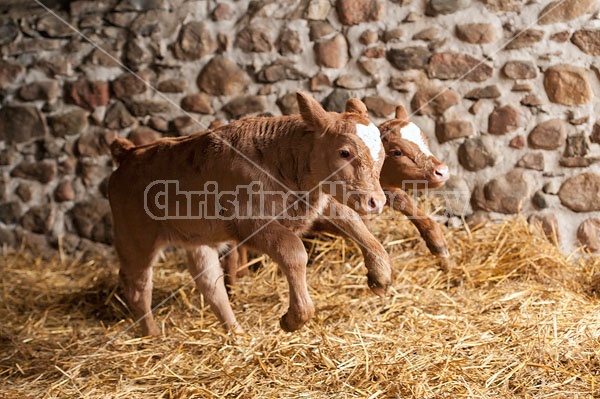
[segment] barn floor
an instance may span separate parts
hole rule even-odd
[[[277,324],[287,305],[287,285],[271,262],[259,259],[265,266],[240,279],[232,298],[234,309],[247,334],[235,337],[226,335],[192,286],[181,257],[172,252],[155,267],[154,304],[166,301],[154,312],[164,331],[162,338],[138,338],[117,286],[115,262],[85,262],[56,259],[48,262],[24,251],[4,253],[0,258],[0,398],[201,398],[205,397],[252,398],[288,397],[327,398],[600,398],[600,302],[595,290],[599,289],[600,259],[562,256],[557,249],[520,220],[469,231],[448,231],[454,262],[446,268],[428,253],[407,220],[391,228],[389,222],[374,222],[374,228],[393,256],[396,273],[393,287],[385,300],[367,291],[365,271],[355,245],[329,236],[306,241],[312,258],[308,281],[317,311],[313,320],[298,333],[283,333]]]

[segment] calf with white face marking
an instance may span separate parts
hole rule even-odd
[[[372,126],[363,103],[355,99],[349,100],[343,114],[327,112],[310,96],[298,92],[300,115],[271,118],[249,118],[219,127],[205,134],[185,138],[160,140],[146,146],[136,147],[126,140],[118,139],[110,146],[114,157],[120,165],[109,178],[108,192],[114,224],[115,246],[120,262],[120,273],[126,300],[146,335],[160,334],[151,314],[152,266],[159,250],[170,243],[191,249],[189,267],[199,289],[218,317],[229,330],[240,330],[227,297],[217,249],[224,242],[244,242],[252,248],[268,255],[278,264],[289,284],[289,309],[281,320],[281,327],[288,331],[299,330],[312,316],[314,308],[306,286],[307,254],[299,238],[325,210],[333,210],[348,217],[342,226],[349,234],[369,243],[373,256],[368,265],[369,286],[378,294],[384,293],[391,281],[391,265],[385,249],[373,237],[356,214],[380,213],[386,199],[378,180],[385,155],[377,129]],[[262,183],[263,201],[250,201],[250,194],[238,189]],[[333,190],[329,182],[342,182],[352,194],[347,198],[343,190]],[[177,182],[176,192],[160,191],[161,184]],[[348,200],[355,210],[340,204]],[[268,215],[260,205],[269,204]],[[208,217],[201,212],[217,210]],[[209,189],[218,184],[217,191]]]
[[[379,128],[386,155],[380,178],[380,183],[387,196],[387,205],[407,216],[418,230],[432,254],[442,257],[449,257],[447,243],[440,226],[416,205],[411,197],[403,188],[403,183],[410,183],[411,187],[421,189],[439,188],[449,179],[449,170],[447,165],[437,159],[431,152],[428,146],[426,137],[419,127],[410,121],[408,114],[404,107],[400,106],[396,110],[396,118],[383,123]],[[320,219],[315,224],[312,231],[325,231],[346,236],[347,234],[329,221]],[[240,262],[244,260],[245,254],[241,254]]]
[[[415,204],[411,196],[402,189],[404,184],[410,182],[411,186],[420,189],[441,187],[447,180],[449,176],[449,171],[447,166],[433,155],[428,147],[427,140],[420,128],[410,121],[405,107],[399,106],[396,110],[395,118],[385,122],[379,126],[385,151],[385,159],[380,178],[380,183],[387,195],[387,205],[403,213],[416,226],[432,254],[442,257],[449,257],[446,239],[439,225],[435,222]],[[237,276],[246,272],[244,267],[248,262],[246,247],[241,246],[238,251],[233,251],[224,258],[223,266],[226,271],[226,281],[228,286],[234,284]],[[313,232],[325,231],[331,233],[340,235],[353,239],[357,239],[339,227],[341,222],[337,219],[332,222],[322,218],[315,222],[311,230]],[[369,252],[370,245],[363,245],[359,243],[366,261],[373,256]]]
[[[431,153],[425,135],[419,127],[408,119],[408,114],[404,107],[400,106],[396,110],[395,118],[380,125],[381,138],[386,152],[386,158],[381,174],[381,183],[383,188],[394,188],[401,187],[404,182],[412,181],[419,182],[417,188],[421,189],[430,188],[437,188],[443,185],[449,178],[449,168]]]
[[[380,126],[381,135],[386,153],[386,157],[380,178],[380,182],[388,198],[387,204],[397,210],[408,216],[410,221],[416,226],[432,254],[443,257],[449,256],[446,240],[438,224],[433,221],[430,217],[414,204],[412,198],[402,188],[404,182],[414,182],[417,189],[430,189],[442,187],[449,177],[449,168],[432,154],[428,146],[426,138],[421,129],[409,120],[409,116],[404,107],[400,106],[396,109],[396,118],[384,123]]]

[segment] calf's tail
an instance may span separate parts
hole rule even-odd
[[[113,158],[117,163],[121,163],[125,158],[131,151],[131,150],[135,148],[135,144],[128,140],[124,138],[120,138],[118,137],[111,143],[110,148],[111,154]]]

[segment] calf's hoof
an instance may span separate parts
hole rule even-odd
[[[372,292],[376,294],[377,296],[381,297],[385,297],[386,295],[387,289],[389,285],[385,285],[385,286],[379,284],[371,281],[372,280],[368,280],[368,285]]]
[[[440,251],[432,252],[435,256],[436,256],[440,258],[446,258],[450,257],[450,255],[449,250],[445,247],[440,249],[438,250]]]
[[[241,335],[245,334],[245,330],[236,322],[234,325],[230,326],[227,327],[227,328],[229,332],[235,335]]]
[[[391,284],[391,270],[388,276],[384,277],[378,274],[370,273],[367,274],[368,281],[368,285],[372,292],[381,297],[385,297],[387,290]]]
[[[284,315],[280,320],[280,328],[286,332],[293,332],[299,329],[301,326],[295,326],[290,325]]]
[[[143,325],[142,328],[142,334],[143,336],[147,336],[156,337],[161,335],[161,332],[159,328],[154,324],[147,326]]]
[[[308,311],[302,312],[295,316],[288,311],[280,320],[280,326],[284,331],[289,332],[293,332],[298,330],[301,328],[311,319],[315,309],[308,309]]]
[[[451,271],[453,269],[457,269],[458,267],[456,263],[452,258],[448,257],[439,257],[440,267],[439,267],[442,271],[447,272]]]
[[[427,246],[430,251],[431,254],[438,257],[449,257],[449,251],[446,242],[444,242],[440,244],[433,242],[427,242]]]
[[[368,286],[375,294],[381,297],[385,296],[388,288],[391,284],[392,281],[393,271],[390,258],[385,253],[385,256],[377,256],[373,258],[365,257],[365,265],[367,269]]]

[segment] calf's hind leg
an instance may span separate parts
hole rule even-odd
[[[157,336],[161,333],[153,318],[151,310],[152,294],[152,266],[154,258],[153,254],[149,253],[145,255],[141,252],[130,255],[125,255],[124,251],[116,247],[120,262],[120,266],[119,275],[123,286],[125,299],[135,318],[136,323],[141,324],[143,336]]]
[[[237,276],[245,276],[249,274],[247,265],[248,263],[248,259],[247,248],[243,245],[238,245],[237,249],[238,255],[238,262],[239,266],[237,272]]]
[[[222,263],[225,274],[224,277],[227,290],[234,286],[237,280],[238,270],[241,265],[238,248],[237,249],[234,245],[232,249],[227,248],[227,252],[222,258]]]
[[[248,261],[247,251],[246,246],[235,243],[229,251],[223,256],[222,261],[223,268],[225,272],[225,284],[228,290],[229,291],[236,283],[238,277],[248,275],[248,269],[247,265]]]

